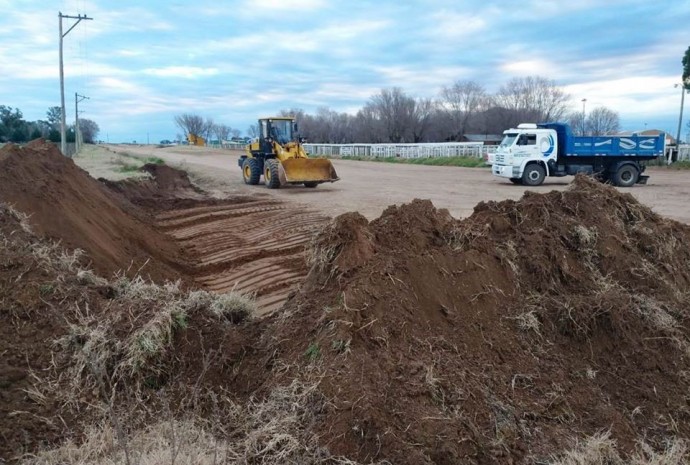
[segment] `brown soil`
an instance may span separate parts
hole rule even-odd
[[[320,239],[318,256],[327,257],[320,269],[315,267],[298,295],[282,310],[292,314],[288,324],[277,319],[270,331],[284,365],[317,365],[316,378],[331,407],[317,426],[331,451],[364,461],[387,459],[395,463],[533,463],[572,445],[573,436],[591,435],[608,428],[624,451],[630,452],[641,437],[662,448],[668,437],[690,438],[689,378],[690,252],[683,244],[690,240],[689,227],[661,218],[626,194],[580,177],[569,191],[526,195],[522,200],[478,204],[472,217],[458,223],[426,200],[391,208],[371,224],[358,214],[338,216]]]
[[[107,396],[90,377],[68,404],[61,396],[73,389],[75,357],[98,341],[88,331],[75,335],[75,321],[106,334],[112,353],[100,369],[123,404],[121,413],[132,429],[158,417],[163,407],[181,416],[191,405],[183,395],[192,390],[195,408],[213,414],[212,400],[221,394],[241,403],[253,402],[296,380],[317,387],[322,400],[310,426],[323,449],[362,462],[388,460],[392,463],[536,463],[573,446],[575,440],[608,429],[625,454],[642,438],[660,450],[668,438],[690,439],[690,311],[690,228],[654,214],[631,196],[579,176],[568,191],[526,195],[519,201],[479,203],[471,217],[459,222],[424,199],[389,209],[373,222],[354,212],[334,218],[314,241],[305,260],[305,246],[325,218],[262,198],[208,199],[179,174],[162,167],[146,182],[110,184],[107,190],[49,147],[38,143],[23,149],[11,145],[0,150],[0,191],[2,201],[30,214],[33,228],[68,247],[86,249],[96,269],[108,273],[150,259],[147,269],[156,277],[186,275],[209,289],[254,291],[265,309],[275,309],[288,296],[287,303],[268,317],[237,324],[218,320],[203,303],[189,310],[185,323],[177,325],[163,351],[136,376],[121,368],[127,342],[160,318],[171,302],[146,297],[129,300],[118,297],[117,284],[81,281],[72,269],[63,270],[58,260],[47,263],[36,250],[46,242],[28,233],[4,206],[0,212],[0,311],[5,322],[0,331],[0,458],[18,460],[21,455],[72,437],[79,441],[85,425],[102,415]],[[217,434],[234,434],[237,425],[225,424]],[[54,341],[69,334],[74,348]]]
[[[139,272],[156,280],[171,279],[180,276],[173,264],[185,262],[183,250],[150,225],[128,212],[133,206],[115,195],[61,154],[55,145],[38,140],[22,147],[10,144],[0,149],[0,200],[13,205],[19,210],[31,216],[30,222],[38,233],[60,242],[69,249],[83,249],[91,260],[94,269],[105,277],[125,269],[132,274]]]

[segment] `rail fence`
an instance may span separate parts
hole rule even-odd
[[[482,143],[468,142],[453,142],[451,143],[429,143],[407,144],[304,144],[305,149],[311,156],[323,156],[342,157],[346,156],[367,157],[432,158],[437,157],[467,156],[480,158],[495,151],[495,146],[487,146]]]

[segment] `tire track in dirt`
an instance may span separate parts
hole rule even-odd
[[[259,309],[258,314],[264,315],[276,310],[284,303],[290,293],[297,288],[307,275],[305,249],[315,232],[329,219],[316,212],[274,200],[258,199],[244,202],[229,201],[223,204],[206,205],[202,203],[192,207],[167,210],[156,215],[157,227],[172,237],[196,259],[193,264],[195,279],[203,287],[211,291],[222,292],[235,290],[255,295]]]

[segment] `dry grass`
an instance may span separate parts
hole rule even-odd
[[[689,463],[690,456],[686,442],[680,439],[669,441],[663,451],[656,451],[643,441],[638,444],[638,451],[630,457],[623,458],[617,449],[615,440],[611,439],[609,431],[595,435],[576,445],[574,449],[565,453],[560,457],[551,462],[552,465],[681,465]]]
[[[234,291],[214,295],[210,304],[210,308],[213,313],[218,316],[233,323],[239,323],[245,320],[253,314],[256,310],[256,305],[253,297]]]
[[[318,438],[311,429],[316,417],[324,407],[325,401],[318,392],[317,384],[305,384],[294,381],[289,385],[275,388],[265,400],[253,400],[245,405],[238,405],[227,398],[219,399],[215,419],[194,417],[175,419],[169,414],[147,428],[129,432],[125,442],[121,440],[116,429],[106,422],[88,431],[82,443],[68,441],[58,448],[40,453],[27,459],[24,463],[35,465],[101,464],[110,465],[127,463],[127,456],[133,464],[154,465],[170,463],[205,465],[228,464],[254,464],[279,465],[292,463],[309,465],[323,464],[358,465],[353,461],[332,455],[318,445]]]
[[[35,235],[29,223],[30,216],[25,214],[17,209],[12,205],[3,203],[0,203],[0,214],[6,214],[13,218],[18,222],[21,229],[25,232],[30,235]]]

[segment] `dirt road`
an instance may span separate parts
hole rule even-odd
[[[188,146],[161,148],[153,146],[110,146],[114,151],[124,151],[135,155],[161,157],[174,166],[182,165],[211,183],[218,192],[234,195],[253,193],[263,193],[285,200],[300,203],[330,216],[357,210],[369,219],[377,218],[388,205],[407,203],[415,198],[430,199],[438,208],[447,208],[455,218],[467,217],[479,201],[519,199],[527,188],[493,177],[488,169],[403,165],[343,160],[333,160],[334,165],[341,180],[332,184],[323,184],[315,189],[306,189],[300,186],[290,186],[276,190],[270,190],[262,186],[248,186],[243,183],[237,161],[241,152]],[[661,168],[650,168],[647,173],[651,176],[648,185],[620,190],[630,193],[658,213],[690,224],[690,172],[669,170]],[[539,192],[566,189],[573,177],[548,179],[543,186],[528,189]]]

